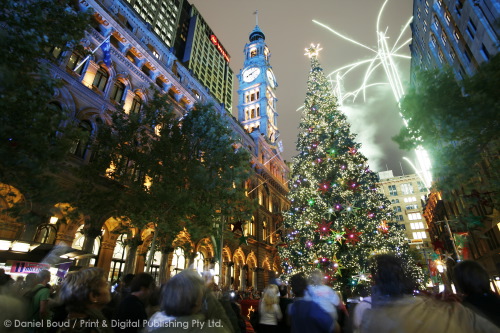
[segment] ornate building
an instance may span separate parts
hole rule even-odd
[[[151,32],[150,28],[126,2],[118,0],[80,0],[80,9],[94,9],[93,22],[81,43],[86,50],[95,52],[83,63],[84,56],[76,50],[62,53],[54,48],[51,72],[63,82],[50,103],[69,111],[70,116],[79,122],[87,137],[75,143],[67,162],[77,166],[90,162],[92,155],[88,145],[100,124],[110,122],[113,112],[118,112],[121,104],[126,113],[140,112],[142,106],[152,95],[149,87],[154,85],[167,95],[176,113],[180,116],[191,109],[195,102],[210,103],[230,122],[232,130],[239,136],[243,147],[251,152],[254,174],[245,184],[248,196],[257,200],[259,205],[252,219],[231,231],[229,221],[219,226],[221,233],[194,242],[187,233],[181,232],[173,242],[164,245],[154,255],[150,270],[160,283],[190,265],[199,270],[214,269],[216,282],[227,288],[244,289],[249,286],[261,289],[281,270],[276,248],[278,233],[281,227],[281,212],[288,208],[287,193],[288,168],[272,141],[260,135],[250,135],[209,91],[176,56],[160,36]],[[27,272],[14,269],[14,260],[23,267],[45,267],[49,265],[54,269],[63,262],[71,262],[73,267],[98,266],[109,272],[109,279],[114,281],[124,274],[145,271],[147,255],[153,236],[153,228],[139,229],[123,220],[108,217],[93,221],[79,213],[76,208],[60,203],[47,210],[40,209],[36,213],[40,218],[39,224],[31,226],[24,225],[1,211],[22,199],[22,194],[8,184],[0,184],[0,266],[10,266],[13,274]],[[110,59],[106,59],[105,54],[99,47],[108,37],[110,41]],[[216,244],[221,241],[223,250],[218,251]],[[215,253],[221,253],[222,264]]]

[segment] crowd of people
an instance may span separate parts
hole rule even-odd
[[[241,333],[259,332],[299,333],[420,332],[500,332],[500,296],[491,291],[488,275],[481,265],[473,261],[463,261],[457,264],[453,271],[453,280],[459,294],[444,299],[422,292],[416,292],[416,286],[406,273],[400,260],[394,256],[385,254],[374,256],[371,273],[371,285],[358,285],[360,302],[347,309],[340,294],[324,284],[323,273],[317,270],[308,275],[301,273],[292,276],[288,284],[275,279],[260,294],[255,291],[239,294],[259,304],[251,321],[242,313],[238,294],[215,292],[213,280],[202,276],[192,269],[187,269],[172,277],[163,286],[157,286],[153,277],[148,273],[128,274],[122,277],[117,285],[110,286],[105,273],[101,268],[86,268],[68,273],[57,288],[49,286],[50,271],[44,270],[15,281],[0,268],[0,332],[85,333],[111,333],[118,332],[135,333],[202,332]]]

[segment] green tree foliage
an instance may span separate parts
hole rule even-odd
[[[291,175],[293,183],[289,196],[292,208],[285,215],[284,225],[287,230],[284,244],[278,248],[286,276],[302,271],[309,272],[316,268],[322,269],[331,284],[345,291],[367,278],[369,271],[369,259],[376,253],[392,252],[404,257],[415,279],[422,279],[421,270],[415,266],[408,252],[409,247],[402,231],[397,229],[395,223],[389,223],[392,217],[389,200],[377,190],[378,176],[368,168],[366,157],[359,152],[360,144],[355,142],[355,135],[350,132],[350,127],[345,116],[339,109],[329,83],[316,57],[311,58],[311,70],[307,84],[307,92],[297,145],[298,155],[294,157]]]
[[[54,204],[61,193],[54,180],[55,166],[65,157],[73,138],[70,126],[64,128],[65,111],[53,104],[49,104],[57,87],[61,84],[60,80],[51,75],[50,70],[54,56],[74,45],[83,37],[84,30],[89,21],[89,14],[75,11],[69,6],[69,1],[35,0],[26,0],[22,1],[4,0],[0,12],[0,80],[0,156],[0,181],[18,188],[24,195],[24,204],[29,205],[34,201],[41,203],[45,202]],[[32,209],[28,207],[24,212],[28,212]]]
[[[426,71],[417,72],[416,83],[403,98],[401,104],[401,113],[409,125],[400,129],[400,133],[393,138],[403,149],[411,150],[420,145],[429,153],[432,163],[432,173],[438,190],[448,191],[461,188],[487,191],[495,193],[498,199],[499,186],[498,132],[500,117],[500,104],[498,100],[498,88],[500,84],[500,55],[496,55],[492,60],[481,66],[476,75],[457,81],[451,69]],[[488,176],[487,188],[482,189],[478,182],[473,179],[479,175],[481,159],[486,162],[482,165],[488,165],[486,172]]]
[[[172,239],[185,227],[193,238],[201,239],[211,234],[213,221],[220,216],[248,216],[253,208],[241,185],[250,175],[249,153],[243,149],[235,149],[234,145],[238,140],[221,114],[210,106],[198,105],[181,118],[175,116],[167,95],[155,94],[137,115],[118,111],[113,113],[111,123],[102,125],[92,146],[94,153],[91,164],[82,169],[80,190],[74,204],[83,212],[98,218],[109,214],[130,220],[134,226],[141,228],[153,221],[162,236]]]

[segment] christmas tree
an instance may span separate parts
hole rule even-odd
[[[286,229],[283,243],[279,248],[285,277],[302,271],[307,272],[317,268],[322,269],[329,284],[341,290],[346,290],[369,277],[369,258],[376,254],[389,252],[404,257],[414,278],[421,279],[421,271],[413,265],[413,261],[408,252],[409,247],[403,233],[391,222],[392,216],[390,202],[377,188],[378,175],[369,169],[366,157],[359,152],[360,144],[356,142],[345,116],[338,108],[336,100],[331,91],[331,87],[317,59],[319,46],[311,45],[307,52],[311,60],[311,69],[307,84],[307,91],[303,114],[299,128],[297,147],[298,155],[294,157],[291,176],[292,187],[289,196],[291,208],[285,215],[284,225]]]

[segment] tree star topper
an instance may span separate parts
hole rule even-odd
[[[310,58],[319,56],[318,55],[320,50],[321,51],[322,49],[319,43],[316,45],[315,46],[312,42],[309,48],[305,48],[306,52],[305,55],[306,55]]]

